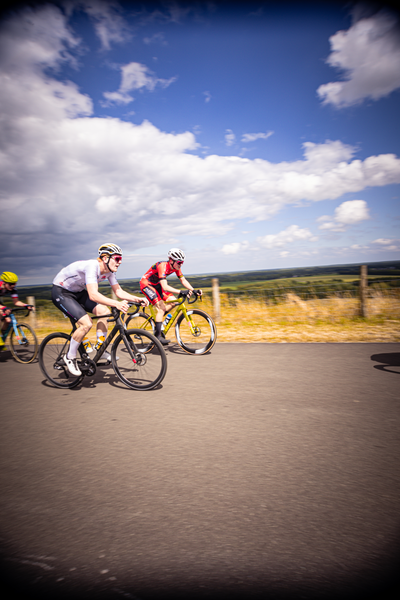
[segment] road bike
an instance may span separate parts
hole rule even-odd
[[[26,311],[25,317],[29,315],[28,306],[32,308],[31,304],[26,306],[16,307],[12,308],[9,316],[11,321],[1,335],[4,343],[8,335],[10,332],[9,343],[9,348],[14,359],[18,362],[26,364],[33,362],[37,356],[38,348],[38,341],[35,333],[31,326],[25,323],[18,322],[14,313],[18,311]]]
[[[107,318],[107,322],[114,322],[115,325],[92,359],[88,355],[83,343],[79,346],[78,352],[77,363],[82,374],[77,376],[70,373],[64,361],[64,357],[68,351],[71,336],[76,329],[75,323],[71,321],[73,327],[70,335],[60,332],[52,333],[43,340],[39,349],[39,362],[42,372],[48,381],[57,387],[72,389],[79,385],[85,376],[94,376],[96,372],[98,363],[108,346],[113,342],[111,349],[111,364],[118,378],[128,387],[135,390],[150,390],[159,385],[165,376],[167,368],[167,359],[161,343],[150,332],[138,329],[127,329],[123,316],[116,308],[112,306],[112,317]],[[147,351],[151,344],[151,352]],[[96,319],[105,317],[91,317]],[[133,303],[129,303],[131,307]]]
[[[175,336],[178,343],[183,350],[191,354],[205,354],[209,352],[215,344],[217,337],[217,328],[212,318],[205,312],[199,309],[188,309],[184,303],[187,298],[188,290],[182,290],[178,297],[178,302],[175,302],[172,311],[172,316],[167,315],[164,319],[162,335],[166,336],[175,323]],[[150,331],[155,333],[155,324],[156,310],[154,306],[149,305],[150,315],[143,311],[140,312],[138,307],[134,313],[130,314],[126,322],[138,328]],[[200,298],[201,301],[201,295],[198,291],[194,291],[188,300],[188,304],[192,304]],[[147,351],[152,350],[150,345]]]

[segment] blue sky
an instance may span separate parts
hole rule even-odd
[[[186,252],[185,273],[203,273],[400,259],[400,55],[399,16],[389,5],[376,7],[358,3],[173,2],[151,3],[65,0],[60,2],[20,3],[0,17],[0,188],[2,241],[0,269],[18,272],[22,284],[49,283],[60,268],[73,261],[94,257],[98,246],[107,240],[117,243],[125,250],[119,278],[139,277],[154,261],[163,259],[171,246],[179,246]]]

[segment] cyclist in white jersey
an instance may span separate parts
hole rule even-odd
[[[148,305],[148,299],[134,296],[122,290],[115,275],[122,260],[122,251],[119,246],[111,243],[105,243],[98,249],[99,259],[74,262],[61,270],[53,280],[52,301],[63,313],[76,323],[77,328],[72,336],[68,352],[64,359],[69,371],[74,375],[80,375],[81,373],[76,360],[78,348],[90,330],[93,323],[87,312],[90,312],[97,316],[108,316],[110,312],[108,307],[114,307],[126,314],[129,308],[128,301],[139,302],[144,306]],[[115,294],[121,301],[114,300],[106,297],[98,291],[98,283],[107,280],[109,282]],[[105,339],[107,332],[107,319],[98,319],[96,332],[98,341]],[[108,352],[104,352],[104,357],[110,361],[111,357]]]

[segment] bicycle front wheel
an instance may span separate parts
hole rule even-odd
[[[30,363],[36,358],[38,350],[38,341],[34,330],[28,325],[24,323],[17,323],[18,338],[13,328],[11,329],[10,336],[10,350],[12,355],[17,362],[28,364]]]
[[[217,338],[217,331],[216,326],[212,318],[206,313],[197,309],[187,310],[188,321],[183,313],[179,316],[175,329],[176,338],[182,349],[191,354],[205,354],[211,350],[215,343]]]
[[[63,333],[52,333],[45,338],[42,342],[39,349],[39,364],[42,372],[48,381],[57,387],[62,388],[67,388],[71,389],[77,386],[83,380],[83,375],[77,376],[72,375],[68,370],[66,365],[63,359],[68,350],[71,336]]]
[[[112,364],[117,375],[122,382],[129,387],[136,390],[151,390],[161,383],[165,376],[167,368],[167,359],[163,348],[159,340],[147,331],[140,329],[130,329],[125,331],[123,336],[119,335],[115,341],[111,350]]]

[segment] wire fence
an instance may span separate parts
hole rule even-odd
[[[254,300],[277,303],[284,302],[287,298],[289,294],[294,295],[304,301],[314,299],[325,299],[333,297],[342,298],[355,298],[359,297],[360,280],[355,280],[354,282],[344,283],[338,283],[337,285],[315,284],[286,285],[284,286],[276,285],[270,288],[240,289],[234,290],[221,288],[220,293],[226,297],[233,305],[237,299],[244,300]],[[397,298],[400,292],[400,280],[387,279],[387,280],[371,281],[366,291],[367,297],[372,297],[378,293],[384,293],[388,296],[392,296]],[[211,296],[211,292],[207,293]]]

